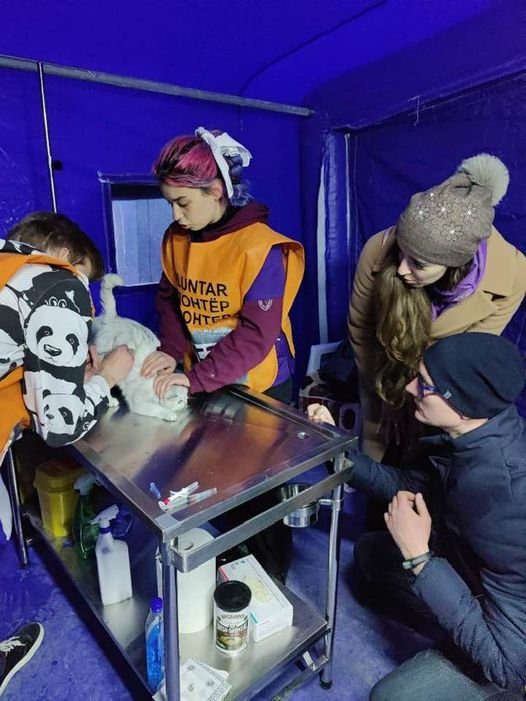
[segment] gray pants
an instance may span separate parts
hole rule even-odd
[[[477,666],[462,657],[462,653],[446,645],[444,653],[435,648],[420,652],[378,682],[373,688],[370,695],[370,701],[494,701],[518,701],[524,698],[523,693],[503,690],[487,680]],[[404,621],[429,637],[443,643],[446,637],[429,609],[412,591],[411,585],[414,578],[401,567],[402,555],[388,532],[365,533],[357,542],[355,548],[355,559],[363,589],[370,603],[379,606],[384,613]]]
[[[521,693],[503,690],[488,681],[476,681],[466,674],[451,660],[438,650],[430,649],[418,653],[378,682],[373,688],[370,694],[370,701],[513,701],[524,699]]]

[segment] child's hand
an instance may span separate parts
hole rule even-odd
[[[85,369],[85,378],[84,380],[86,384],[94,375],[99,373],[101,366],[102,359],[97,352],[95,345],[90,345],[87,357]]]
[[[128,376],[133,366],[134,358],[134,353],[124,344],[118,346],[104,356],[97,374],[105,378],[110,388],[117,384]]]

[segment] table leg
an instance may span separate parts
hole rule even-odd
[[[11,449],[6,452],[4,461],[7,469],[7,479],[13,517],[13,523],[17,546],[20,562],[22,567],[28,566],[28,558],[27,547],[22,528],[21,508],[18,489],[18,485],[14,461]]]
[[[180,701],[179,651],[178,620],[177,613],[177,585],[176,578],[177,574],[173,557],[173,549],[177,543],[176,539],[167,543],[160,542],[160,547],[162,566],[164,639],[165,653],[165,665],[166,695],[167,701]]]
[[[339,519],[342,501],[342,486],[340,485],[332,490],[332,507],[329,543],[326,612],[326,619],[330,628],[324,637],[324,654],[328,661],[323,668],[320,677],[322,687],[328,689],[332,684],[332,661],[337,594],[338,572],[338,559],[339,541],[338,537]],[[344,454],[340,454],[335,460],[335,472],[340,472],[343,468],[343,462]]]

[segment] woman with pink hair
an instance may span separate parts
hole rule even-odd
[[[172,208],[174,222],[166,231],[162,245],[162,273],[156,305],[160,318],[160,347],[144,361],[142,374],[154,378],[154,388],[161,398],[173,384],[186,385],[191,393],[211,392],[229,384],[240,384],[285,402],[291,401],[294,348],[289,312],[300,285],[304,269],[303,249],[299,243],[276,232],[267,224],[268,208],[253,200],[242,177],[242,169],[250,163],[251,153],[225,132],[208,130],[201,127],[193,135],[179,136],[165,145],[153,167],[163,195]],[[264,563],[272,573],[284,577],[290,560],[290,533],[280,533],[264,551],[272,551],[276,557]],[[181,362],[182,370],[175,372]]]
[[[160,319],[160,349],[145,361],[142,373],[147,376],[156,376],[155,389],[161,397],[172,384],[185,384],[193,393],[213,391],[228,384],[240,384],[290,402],[294,349],[289,311],[298,290],[304,270],[303,250],[300,244],[272,230],[267,224],[268,208],[253,200],[242,177],[242,168],[250,163],[251,153],[225,133],[198,128],[194,136],[179,136],[164,146],[154,166],[163,195],[172,207],[174,222],[166,232],[162,246],[163,271],[157,302]],[[185,372],[173,374],[177,363],[183,361]]]

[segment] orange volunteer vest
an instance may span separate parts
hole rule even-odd
[[[202,360],[218,341],[237,327],[244,298],[260,271],[272,246],[280,245],[283,252],[286,273],[281,325],[293,356],[294,348],[289,312],[298,291],[304,273],[304,257],[302,245],[274,231],[264,224],[259,222],[224,235],[214,241],[192,244],[188,235],[166,231],[162,247],[162,263],[165,274],[179,294],[182,317],[190,334],[197,359]],[[257,391],[262,392],[271,387],[277,375],[278,367],[277,353],[274,346],[266,357],[238,381]],[[187,355],[184,360],[187,370],[191,367],[194,358]]]
[[[30,417],[23,400],[22,387],[22,380],[25,369],[21,365],[9,373],[0,380],[0,456],[4,455],[10,441],[13,430],[17,425],[27,429],[30,425]],[[30,254],[0,253],[0,289],[4,287],[20,268],[26,264],[49,264],[67,269],[77,275],[79,274],[72,265],[54,257],[43,254]]]

